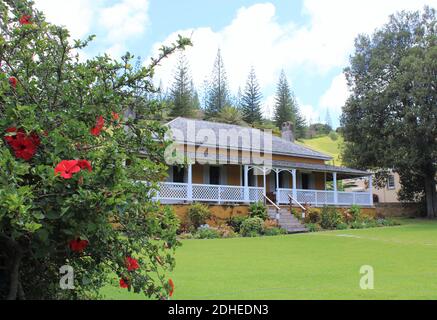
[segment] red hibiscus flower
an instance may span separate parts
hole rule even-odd
[[[92,167],[89,161],[85,160],[63,160],[56,166],[55,170],[55,174],[56,176],[59,172],[61,176],[61,177],[65,179],[71,179],[73,175],[74,174],[82,170],[82,169],[86,169],[90,172],[92,171]]]
[[[81,167],[78,165],[79,161],[77,160],[63,160],[56,166],[55,170],[55,174],[56,176],[59,172],[60,173],[62,178],[67,179],[71,179],[73,175],[81,170]]]
[[[139,269],[139,265],[137,260],[133,258],[130,257],[126,257],[125,262],[126,266],[128,270],[129,271],[133,271]]]
[[[171,298],[172,297],[174,292],[175,287],[174,283],[172,279],[169,279],[169,283],[168,281],[170,288],[169,294]]]
[[[84,251],[89,244],[90,243],[86,240],[81,240],[80,238],[76,238],[78,239],[72,240],[69,242],[69,246],[72,251],[80,253]]]
[[[35,155],[37,150],[37,146],[34,144],[32,140],[28,139],[18,139],[17,141],[13,143],[12,147],[14,151],[16,157],[22,159],[26,161],[28,161]]]
[[[100,135],[102,129],[103,129],[105,122],[103,117],[102,116],[98,117],[98,118],[96,122],[96,126],[91,129],[91,133],[93,136],[97,136]]]
[[[31,16],[29,15],[24,15],[19,19],[19,23],[22,25],[26,25],[31,24]]]
[[[123,278],[121,279],[120,279],[119,283],[121,288],[127,288],[129,287],[129,283],[127,279]]]
[[[78,162],[78,166],[82,169],[86,169],[90,172],[92,172],[92,167],[89,161],[87,160],[79,160]]]
[[[112,118],[114,121],[118,121],[120,118],[119,114],[115,112],[112,112]]]
[[[9,80],[9,84],[15,89],[17,85],[18,81],[17,78],[13,77],[10,77]]]
[[[6,142],[10,145],[14,152],[16,157],[24,160],[28,161],[36,154],[38,146],[40,145],[40,138],[35,134],[27,135],[23,129],[19,129],[12,127],[6,130],[7,133],[15,133],[15,135],[6,135],[5,138]]]

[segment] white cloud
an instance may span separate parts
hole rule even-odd
[[[192,30],[180,30],[168,36],[163,43],[169,43],[176,39],[177,34],[188,36],[192,35],[194,47],[186,50],[186,54],[192,68],[194,80],[198,86],[211,74],[213,64],[218,48],[222,48],[222,53],[231,88],[236,92],[240,86],[243,88],[251,65],[255,66],[258,79],[262,88],[276,81],[282,66],[286,64],[287,53],[282,50],[283,42],[287,35],[293,28],[292,24],[280,26],[275,20],[275,6],[269,3],[240,8],[235,18],[229,25],[220,31],[216,32],[209,28],[200,28]],[[166,83],[170,80],[177,58],[171,57],[157,72],[158,76]],[[160,44],[156,44],[153,50],[155,55]]]
[[[104,8],[100,12],[99,22],[106,30],[107,39],[109,39],[113,42],[121,42],[128,37],[134,37],[142,34],[145,30],[149,22],[148,12],[149,4],[149,0],[122,0],[109,7]]]
[[[87,0],[61,1],[57,0],[35,0],[36,7],[45,13],[48,21],[60,25],[64,25],[69,29],[71,34],[74,39],[83,38],[92,33],[98,33],[100,42],[104,46],[100,49],[117,58],[127,50],[127,44],[129,40],[143,35],[149,24],[149,18],[148,14],[149,6],[149,0],[119,0],[115,2],[107,0],[95,0],[91,1]]]
[[[348,56],[352,53],[355,37],[360,33],[370,33],[375,29],[388,21],[388,15],[403,9],[410,10],[422,9],[425,4],[437,3],[437,0],[361,0],[357,1],[341,0],[304,0],[303,13],[309,16],[309,24],[296,26],[293,22],[279,23],[276,18],[276,9],[272,3],[264,3],[241,8],[229,25],[217,31],[207,28],[199,28],[192,30],[180,30],[168,36],[163,42],[168,43],[175,40],[178,33],[187,36],[193,35],[194,47],[187,50],[186,54],[191,66],[195,83],[199,87],[210,76],[217,49],[221,48],[231,88],[234,92],[244,85],[250,66],[254,65],[261,87],[269,96],[272,92],[281,69],[285,69],[289,76],[298,70],[317,76],[324,76],[328,72],[346,66],[348,62]],[[345,87],[340,75],[333,80],[331,87],[320,100],[320,105],[312,107],[303,103],[308,118],[314,118],[321,108],[333,108],[338,111],[345,99]],[[172,57],[157,70],[157,77],[165,84],[170,82],[177,58]],[[155,44],[153,51],[155,55],[160,44]],[[265,97],[267,106],[270,100]]]
[[[90,32],[95,6],[100,1],[78,0],[70,1],[48,0],[35,0],[35,4],[36,8],[44,13],[48,21],[52,23],[65,26],[69,29],[71,34],[74,39],[82,38]]]
[[[100,12],[99,23],[101,27],[105,30],[105,42],[109,45],[105,52],[114,58],[118,58],[128,50],[127,45],[128,40],[143,35],[150,22],[149,21],[148,11],[149,7],[149,0],[120,0],[111,6],[103,8]]]
[[[323,109],[329,109],[332,115],[336,116],[340,114],[345,103],[350,94],[345,76],[342,72],[333,79],[330,87],[320,99],[319,107]]]
[[[296,37],[303,44],[301,52],[303,61],[317,67],[320,71],[325,72],[334,67],[343,67],[347,62],[348,56],[353,49],[355,37],[360,33],[371,33],[377,28],[388,22],[388,16],[396,11],[405,10],[417,10],[422,9],[425,4],[437,6],[437,0],[362,0],[358,1],[342,0],[304,0],[304,12],[308,14],[311,18],[311,23],[309,27],[302,28],[297,32]]]
[[[299,99],[298,101],[301,113],[303,115],[306,120],[308,124],[312,124],[320,121],[320,114],[318,110],[316,109],[311,105],[307,104],[303,104],[299,102]]]

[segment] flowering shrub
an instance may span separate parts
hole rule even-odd
[[[188,219],[191,226],[196,229],[205,224],[210,217],[211,219],[211,213],[209,207],[203,204],[199,203],[193,203],[188,210]]]
[[[178,244],[176,237],[178,222],[173,212],[154,203],[150,198],[157,184],[166,174],[164,156],[166,128],[154,120],[162,105],[147,98],[154,91],[151,79],[155,66],[171,53],[190,44],[189,39],[179,38],[176,44],[163,48],[158,58],[152,60],[150,66],[132,68],[134,57],[128,53],[118,62],[105,55],[81,61],[77,53],[86,46],[92,37],[84,41],[72,41],[66,29],[46,22],[43,14],[35,10],[28,0],[0,1],[0,220],[0,261],[8,261],[0,270],[0,298],[17,299],[87,299],[99,297],[99,289],[110,281],[108,276],[114,273],[119,276],[121,287],[156,298],[167,298],[175,289],[164,273],[174,266],[173,251]],[[66,264],[74,270],[74,290],[63,290],[60,286],[60,268]],[[136,181],[145,180],[147,184]]]
[[[263,225],[264,221],[260,218],[259,217],[255,217],[253,218],[249,218],[244,221],[241,226],[240,233],[242,236],[247,237],[255,237],[261,235],[263,231]]]

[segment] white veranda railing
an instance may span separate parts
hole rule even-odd
[[[372,205],[371,193],[361,192],[337,192],[337,199],[334,191],[305,190],[296,190],[296,199],[299,203],[313,205],[313,206],[334,205],[365,205],[369,206]],[[289,199],[288,195],[293,195],[293,189],[279,189],[277,196],[279,204],[289,204]]]
[[[245,192],[245,188],[242,186],[208,185],[200,184],[193,184],[191,191],[188,184],[182,183],[165,182],[159,184],[160,188],[156,193],[155,199],[165,202],[192,201],[214,202],[223,203],[233,203],[258,202],[263,200],[264,189],[256,187],[248,187],[248,192],[246,196]]]
[[[248,187],[246,195],[244,186],[209,185],[203,184],[192,184],[192,189],[189,188],[189,184],[185,183],[164,182],[159,184],[160,187],[154,198],[164,203],[185,202],[195,201],[204,202],[227,203],[250,203],[263,201],[264,188],[256,187]],[[372,206],[371,194],[364,192],[337,192],[337,197],[335,191],[307,190],[296,190],[296,200],[302,204],[308,204],[313,206],[336,205],[355,205]],[[294,196],[293,189],[279,189],[277,193],[277,201],[279,205],[289,204],[289,195]]]

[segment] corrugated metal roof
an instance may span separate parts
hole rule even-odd
[[[212,136],[219,140],[211,146],[227,149],[249,150],[250,145],[256,145],[256,143],[252,143],[247,146],[241,138],[238,139],[238,143],[232,144],[229,139],[219,141],[220,133],[222,131],[222,137],[226,138],[226,134],[230,134],[232,137],[241,137],[246,134],[254,138],[259,137],[259,148],[251,147],[255,150],[269,149],[268,144],[264,149],[264,139],[268,140],[271,139],[271,148],[272,154],[276,154],[327,160],[332,160],[331,156],[322,153],[270,134],[257,129],[221,123],[179,117],[175,119],[167,124],[173,133],[173,139],[177,142],[192,145],[200,145],[207,146],[210,142],[207,137]]]

